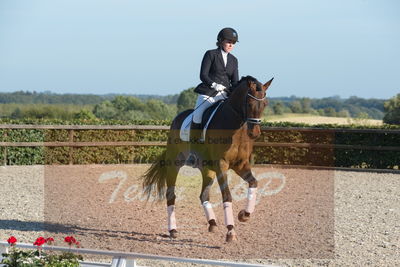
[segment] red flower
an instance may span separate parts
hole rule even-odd
[[[39,247],[46,243],[46,239],[42,237],[38,237],[40,238],[37,238],[35,242],[33,243],[35,246],[39,246]]]
[[[50,237],[46,239],[46,243],[51,244],[54,242],[54,238]]]
[[[17,240],[14,236],[12,236],[6,241],[12,246],[14,246],[16,244]]]
[[[72,236],[69,236],[65,237],[64,241],[70,245],[75,244],[77,242],[75,238]]]
[[[75,244],[77,248],[80,248],[80,242],[76,242]]]

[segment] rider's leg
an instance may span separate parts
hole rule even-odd
[[[192,121],[191,126],[189,143],[190,141],[190,154],[187,160],[186,164],[190,166],[195,166],[197,161],[199,157],[198,152],[198,147],[201,141],[201,125],[200,123],[196,123]]]
[[[226,99],[227,95],[226,92],[218,92],[215,96],[201,95],[199,95],[196,101],[195,108],[193,114],[193,118],[192,123],[201,124],[202,118],[202,116],[205,110],[217,101],[221,100],[222,99]]]
[[[190,134],[190,148],[191,152],[187,160],[186,164],[191,166],[195,166],[196,161],[199,159],[199,155],[195,155],[199,153],[199,146],[202,142],[201,137],[202,130],[201,125],[202,116],[204,111],[215,102],[214,98],[206,95],[199,95],[196,102],[195,109],[193,113],[193,117],[191,125]]]

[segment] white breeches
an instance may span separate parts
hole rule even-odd
[[[201,123],[203,113],[206,109],[219,100],[227,98],[227,96],[226,92],[218,92],[215,96],[201,95],[199,95],[196,102],[195,109],[193,115],[193,122],[196,123]]]

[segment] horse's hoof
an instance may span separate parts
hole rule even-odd
[[[177,238],[177,230],[175,229],[173,229],[169,231],[170,235],[170,238]]]
[[[241,210],[238,215],[238,220],[241,222],[247,222],[250,218],[250,213],[246,212],[245,210]]]
[[[226,242],[238,241],[237,240],[237,236],[235,231],[234,230],[230,230],[230,232],[229,230],[226,236]]]
[[[198,161],[199,161],[197,157],[194,153],[190,153],[190,154],[186,160],[185,163],[185,165],[190,167],[195,168],[199,166]]]
[[[212,219],[208,221],[209,225],[208,230],[210,232],[214,232],[212,233],[216,232],[217,228],[217,225],[215,219]]]
[[[214,233],[215,233],[217,229],[217,225],[209,225],[208,230],[209,232]]]

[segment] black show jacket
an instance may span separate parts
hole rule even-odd
[[[202,83],[197,86],[194,91],[197,93],[207,95],[212,95],[217,91],[211,87],[213,82],[224,85],[228,89],[236,85],[239,79],[238,74],[238,62],[236,57],[229,53],[227,57],[227,63],[225,67],[220,47],[216,49],[208,50],[204,55],[201,66],[200,77]]]

